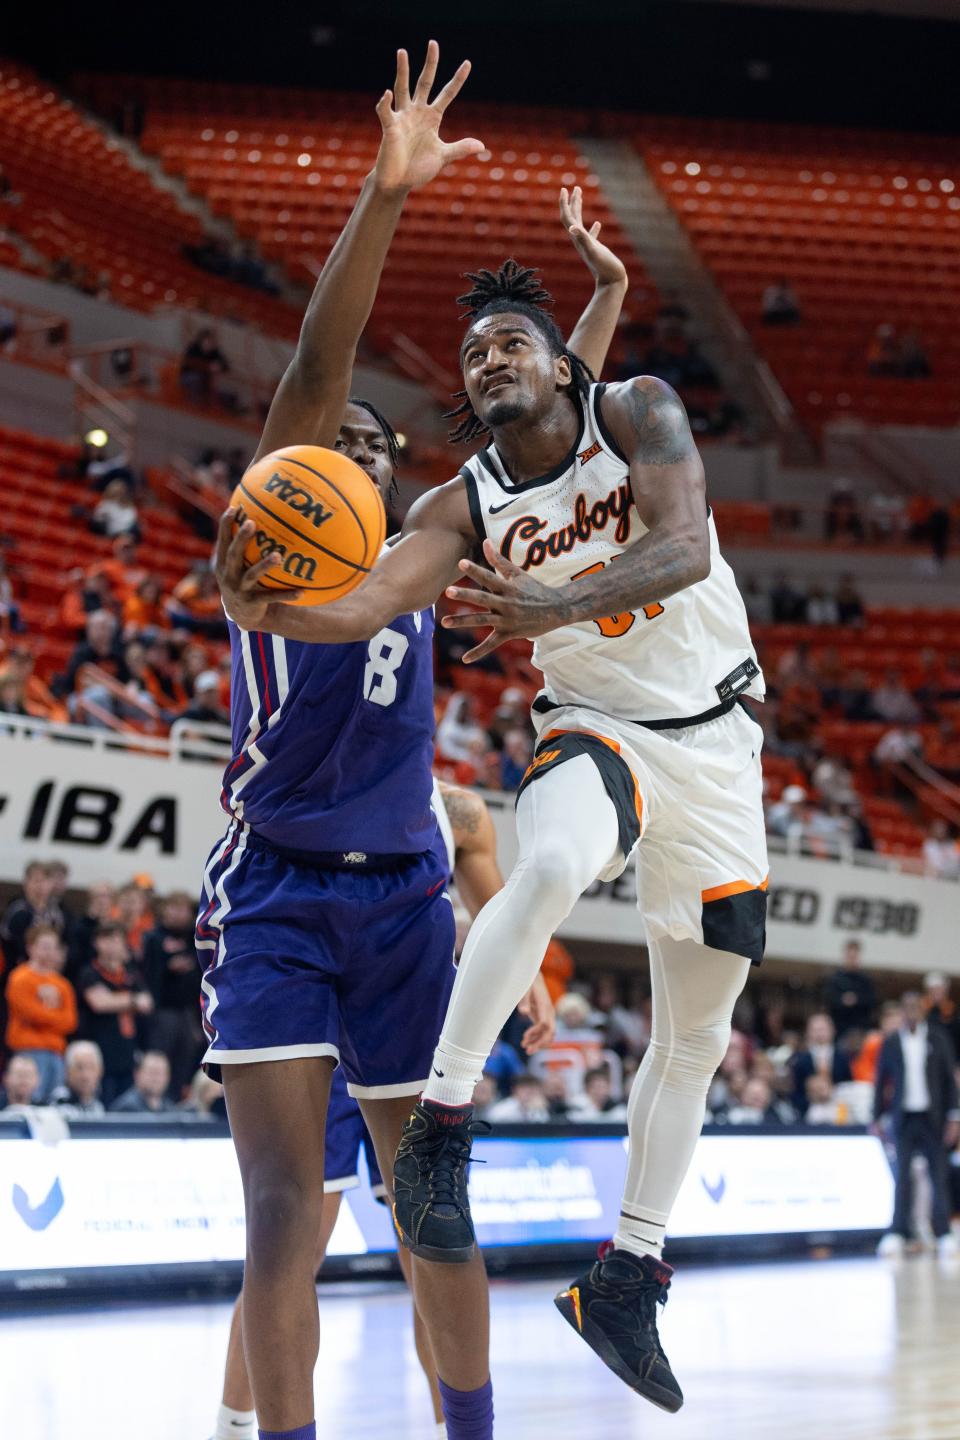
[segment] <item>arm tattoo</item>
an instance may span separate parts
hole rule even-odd
[[[626,391],[632,424],[638,439],[633,458],[645,464],[662,466],[677,464],[690,457],[695,449],[685,410],[679,398],[669,385],[652,377],[646,377],[627,386]]]
[[[473,796],[459,789],[449,789],[443,788],[441,792],[445,808],[453,830],[472,835],[477,833],[483,812],[483,802],[479,796]]]

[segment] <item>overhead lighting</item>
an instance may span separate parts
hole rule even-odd
[[[94,447],[102,449],[109,443],[109,435],[103,428],[93,428],[86,433],[83,438],[85,443]]]

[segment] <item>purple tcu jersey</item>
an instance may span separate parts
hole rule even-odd
[[[222,807],[277,847],[317,852],[361,851],[373,854],[414,854],[428,850],[437,835],[437,822],[431,806],[434,719],[433,696],[433,612],[429,610],[398,617],[369,641],[335,645],[306,644],[258,632],[242,632],[231,621],[233,758],[223,777]]]

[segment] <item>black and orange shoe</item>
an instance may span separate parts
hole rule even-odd
[[[476,1240],[467,1193],[467,1167],[471,1159],[472,1136],[491,1127],[473,1119],[473,1105],[455,1108],[421,1102],[416,1104],[403,1130],[394,1165],[394,1223],[402,1243],[416,1256],[443,1263],[467,1263],[476,1253]]]
[[[566,1320],[622,1381],[661,1409],[674,1413],[681,1408],[684,1398],[660,1342],[657,1327],[657,1307],[666,1303],[673,1268],[650,1256],[640,1257],[607,1243],[599,1250],[599,1257],[592,1269],[555,1297],[555,1305]]]

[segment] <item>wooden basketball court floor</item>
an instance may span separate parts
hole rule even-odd
[[[665,1415],[629,1393],[566,1327],[549,1303],[557,1284],[542,1280],[496,1281],[493,1287],[493,1356],[498,1440],[540,1440],[569,1435],[591,1440],[811,1440],[960,1440],[960,1265],[951,1269],[929,1256],[893,1263],[871,1258],[685,1270],[679,1273],[661,1324],[665,1346],[686,1391],[687,1403],[678,1416]],[[229,1306],[219,1303],[117,1305],[79,1311],[22,1312],[0,1318],[0,1433],[11,1440],[208,1440],[219,1392]],[[322,1288],[322,1351],[316,1379],[318,1435],[353,1440],[427,1440],[433,1433],[427,1398],[413,1350],[405,1290],[396,1285],[359,1283]]]

